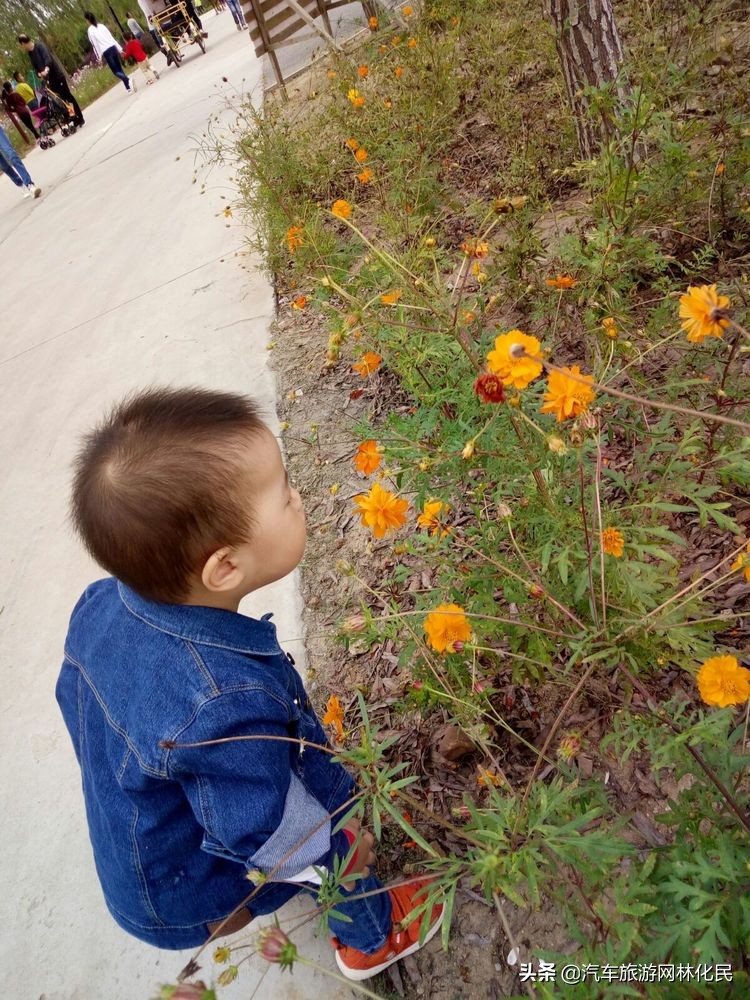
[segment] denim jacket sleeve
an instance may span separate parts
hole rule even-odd
[[[204,834],[201,846],[205,851],[282,878],[290,878],[312,865],[331,867],[335,853],[347,854],[346,838],[341,833],[331,836],[331,821],[325,808],[306,788],[293,766],[299,751],[298,744],[273,737],[295,737],[287,704],[263,689],[217,694],[200,707],[192,721],[177,734],[174,742],[181,744],[220,739],[228,742],[198,747],[174,747],[168,751],[167,765],[169,776],[181,784]],[[268,739],[230,739],[239,736],[272,737]]]

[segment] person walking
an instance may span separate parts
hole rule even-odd
[[[139,23],[130,11],[126,11],[126,22],[129,30],[137,41],[141,42],[144,34],[144,32]]]
[[[48,85],[55,93],[72,106],[73,110],[73,123],[79,128],[86,124],[80,107],[68,84],[63,68],[56,58],[42,42],[34,42],[25,34],[21,34],[16,37],[19,44],[28,54],[32,66],[39,79]]]
[[[239,31],[245,30],[248,26],[245,20],[243,12],[240,4],[240,0],[226,0],[237,29]]]
[[[14,116],[20,120],[23,124],[34,136],[34,138],[38,140],[40,136],[36,128],[27,104],[18,89],[14,90],[10,81],[5,81],[2,86],[2,91],[0,97],[2,103],[9,115]]]
[[[122,81],[128,93],[132,93],[134,89],[126,72],[124,71],[120,57],[122,48],[105,25],[99,23],[95,15],[90,12],[85,12],[84,17],[89,25],[87,34],[97,60],[106,63],[113,74]]]
[[[38,198],[42,193],[41,188],[35,185],[22,160],[12,145],[9,138],[0,125],[0,170],[7,175],[16,186],[23,189],[23,198],[33,197]]]
[[[147,55],[140,41],[134,38],[132,34],[126,33],[126,45],[123,51],[123,57],[134,59],[138,67],[145,78],[147,85],[154,83],[159,79],[159,74],[151,66]]]

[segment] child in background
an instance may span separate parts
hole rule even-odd
[[[91,555],[113,575],[88,587],[73,611],[56,695],[82,770],[84,800],[97,871],[111,916],[129,933],[160,948],[199,947],[213,932],[235,932],[259,915],[273,913],[300,891],[315,892],[321,881],[317,871],[341,866],[343,898],[329,917],[339,969],[351,980],[367,979],[420,948],[420,927],[428,941],[443,922],[442,904],[421,910],[431,881],[419,876],[386,891],[369,870],[374,861],[373,838],[353,818],[336,831],[358,793],[351,775],[323,749],[328,741],[291,659],[280,647],[270,614],[256,620],[237,611],[242,597],[290,574],[302,559],[306,540],[305,517],[299,493],[290,484],[276,440],[247,397],[204,389],[150,389],[122,403],[87,437],[76,464],[72,506],[74,523]],[[269,877],[246,904],[253,870]]]
[[[159,74],[151,66],[147,55],[140,41],[130,32],[125,32],[126,43],[123,53],[123,58],[133,58],[146,80],[147,86],[159,80]]]

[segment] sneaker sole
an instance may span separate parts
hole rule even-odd
[[[393,964],[418,951],[432,939],[441,928],[445,913],[444,907],[438,919],[428,932],[423,943],[417,942],[386,961],[377,966],[366,969],[352,969],[345,965],[341,959],[338,950],[335,955],[337,964],[341,972],[348,980],[360,982],[375,977]]]

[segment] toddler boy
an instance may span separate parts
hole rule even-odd
[[[235,931],[319,882],[313,867],[332,869],[336,859],[349,859],[344,874],[354,875],[336,909],[350,920],[330,919],[338,965],[346,977],[363,981],[418,948],[422,920],[429,940],[442,922],[442,906],[409,923],[409,917],[425,898],[427,880],[378,893],[381,884],[370,872],[373,839],[352,819],[340,833],[332,832],[357,793],[352,778],[329,754],[297,742],[328,743],[291,659],[280,647],[269,614],[258,621],[237,612],[242,597],[291,573],[301,560],[307,537],[300,494],[290,486],[278,445],[250,400],[238,395],[198,389],[151,389],[122,402],[86,440],[76,462],[72,502],[74,523],[90,553],[112,576],[91,585],[75,605],[56,694],[81,767],[84,799],[97,870],[109,911],[122,928],[148,943],[172,949],[200,946],[213,931]],[[256,869],[270,876],[246,907],[241,904],[252,889],[244,875]]]

